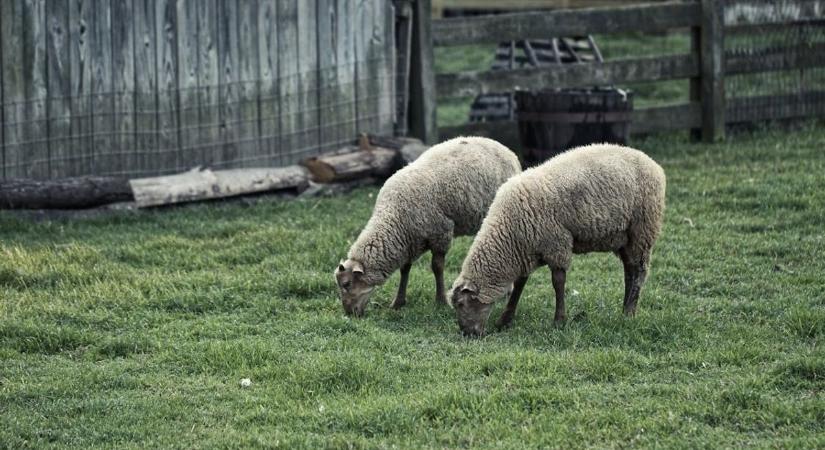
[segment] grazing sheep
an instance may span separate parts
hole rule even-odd
[[[599,144],[572,149],[511,179],[500,188],[463,264],[461,274],[454,283],[451,299],[462,332],[466,335],[482,335],[494,301],[502,296],[510,283],[514,282],[513,292],[497,325],[504,328],[512,322],[520,295],[530,273],[541,265],[550,266],[556,299],[555,321],[558,325],[565,319],[564,284],[573,253],[614,252],[623,261],[625,277],[624,314],[631,315],[635,313],[637,299],[647,274],[651,252],[661,228],[665,203],[665,175],[661,167],[642,152],[630,148],[608,144]]]
[[[374,288],[384,283],[391,274],[401,268],[401,280],[392,308],[398,308],[406,304],[406,288],[411,264],[426,251],[432,251],[432,267],[436,282],[436,301],[446,303],[443,275],[444,259],[454,236],[468,235],[477,232],[499,186],[512,176],[522,171],[515,153],[496,141],[480,137],[460,137],[436,145],[388,179],[378,194],[372,216],[349,251],[347,259],[339,264],[335,274],[345,312],[349,315],[362,316],[369,296]]]

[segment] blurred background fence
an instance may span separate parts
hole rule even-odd
[[[473,122],[468,120],[473,99],[491,92],[511,92],[515,89],[556,89],[610,86],[633,90],[635,107],[630,128],[632,134],[688,130],[711,141],[723,137],[726,126],[774,120],[791,120],[825,116],[825,0],[719,0],[649,1],[618,1],[615,6],[586,9],[548,9],[542,11],[433,19],[432,40],[435,46],[433,83],[438,105],[437,124],[431,124],[440,139],[467,134],[483,134],[518,149],[520,145],[516,120]],[[501,41],[591,35],[600,48],[604,61],[563,64],[540,68],[517,68],[513,70],[489,70]],[[443,4],[461,4],[463,0],[443,0]],[[555,0],[548,0],[547,5],[553,7]],[[474,5],[484,1],[469,0]]]
[[[395,9],[391,1],[381,0],[1,0],[0,11],[0,179],[27,178],[48,179],[89,174],[137,176],[179,172],[199,165],[218,168],[285,165],[353,140],[359,132],[392,134],[396,115]]]

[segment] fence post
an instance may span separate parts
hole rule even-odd
[[[695,51],[698,45],[700,64],[700,79],[691,79],[691,100],[699,100],[701,104],[702,119],[701,124],[701,137],[703,142],[714,142],[725,138],[725,111],[726,107],[724,85],[724,8],[722,0],[702,0],[702,21],[700,30],[694,29],[692,43]]]
[[[436,91],[433,49],[431,27],[431,0],[415,0],[413,11],[413,24],[410,79],[409,106],[410,110],[409,119],[409,128],[410,134],[429,144],[435,144],[438,138],[436,115]]]

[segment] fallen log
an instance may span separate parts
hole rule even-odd
[[[117,177],[95,176],[87,176],[52,180],[13,179],[0,182],[0,209],[76,209],[89,208],[116,202],[131,201],[133,194],[128,179]]]
[[[308,187],[308,173],[304,167],[295,165],[279,168],[264,168],[236,169],[215,171],[197,168],[185,173],[175,175],[129,180],[138,207],[147,207],[202,200],[215,199],[247,194],[289,189],[299,193]]]
[[[387,178],[399,168],[399,153],[394,150],[378,147],[363,150],[356,147],[352,152],[341,154],[337,152],[330,154],[324,154],[305,160],[304,164],[308,169],[314,182],[325,183],[347,181],[366,177]]]

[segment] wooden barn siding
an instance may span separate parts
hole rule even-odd
[[[394,8],[388,0],[3,0],[0,4],[0,179],[25,177],[48,179],[91,174],[118,174],[136,176],[176,172],[198,166],[237,167],[285,165],[352,139],[360,132],[391,133],[395,122],[394,41]]]

